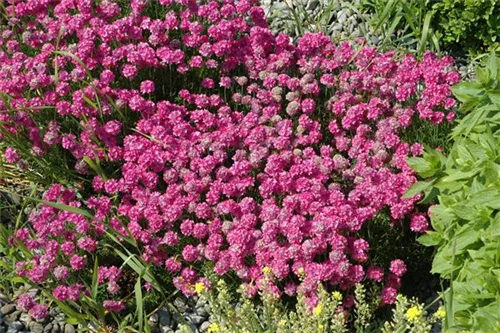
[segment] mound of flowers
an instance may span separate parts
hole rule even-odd
[[[399,135],[418,117],[436,124],[453,119],[455,101],[450,95],[450,88],[460,77],[450,69],[451,59],[428,54],[419,62],[412,55],[396,60],[393,53],[379,53],[373,48],[347,44],[335,45],[323,34],[305,34],[295,45],[286,34],[272,35],[257,1],[210,1],[203,4],[187,0],[133,1],[129,4],[108,0],[97,3],[89,0],[6,1],[6,10],[10,19],[0,38],[0,101],[1,140],[11,146],[3,153],[7,162],[45,166],[52,154],[69,152],[78,178],[88,179],[90,196],[78,201],[73,191],[56,184],[46,194],[44,200],[92,210],[94,219],[46,204],[30,216],[30,225],[17,231],[16,239],[34,254],[19,266],[19,274],[41,285],[54,285],[53,296],[62,301],[77,301],[89,292],[86,285],[77,282],[95,267],[93,261],[110,230],[137,242],[143,262],[152,263],[174,276],[174,285],[188,295],[196,293],[196,283],[209,283],[195,271],[199,264],[210,260],[219,276],[233,271],[246,285],[249,293],[255,293],[266,271],[274,276],[272,288],[277,295],[303,293],[314,303],[319,283],[347,291],[366,278],[382,283],[382,302],[394,303],[406,267],[396,256],[389,267],[372,266],[369,255],[370,244],[357,233],[386,207],[395,222],[411,216],[411,230],[425,232],[427,219],[414,208],[419,196],[407,199],[401,197],[416,179],[405,158],[422,154],[423,145],[404,142]],[[107,284],[105,309],[118,312],[125,307],[120,299],[120,270],[99,261],[99,284]],[[43,310],[36,304],[36,317],[43,317]],[[29,147],[18,148],[18,142],[29,143]],[[35,306],[32,300],[26,300],[27,308]]]

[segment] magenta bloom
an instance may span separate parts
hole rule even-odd
[[[18,297],[16,304],[18,308],[25,312],[27,312],[36,304],[33,295],[29,294],[23,294]]]
[[[425,215],[423,214],[415,214],[411,217],[410,228],[413,232],[424,233],[428,230],[429,224]]]
[[[397,295],[397,290],[391,287],[387,287],[382,290],[381,297],[383,303],[388,305],[392,304],[396,301]]]
[[[16,163],[18,162],[20,158],[18,153],[16,149],[11,147],[7,147],[5,150],[4,155],[6,162],[11,164]]]
[[[41,304],[35,304],[28,312],[31,317],[37,320],[40,320],[45,318],[48,314],[48,310],[46,306]]]
[[[125,310],[125,306],[122,301],[109,300],[105,300],[103,303],[103,305],[104,309],[110,312],[121,312],[124,308]]]
[[[398,259],[394,259],[396,260],[392,260],[390,266],[390,271],[398,277],[400,277],[404,275],[406,273],[407,269],[405,264],[402,260]]]

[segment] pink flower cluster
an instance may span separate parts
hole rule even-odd
[[[35,234],[24,228],[16,234],[36,256],[20,267],[20,273],[39,283],[61,281],[53,294],[60,299],[72,299],[85,292],[80,285],[65,285],[67,275],[93,266],[87,261],[104,240],[107,227],[125,235],[129,230],[141,248],[142,258],[175,274],[174,284],[186,294],[195,294],[194,284],[207,282],[193,269],[204,260],[212,261],[219,276],[233,270],[253,290],[264,277],[263,268],[271,269],[276,291],[293,295],[297,290],[312,296],[321,282],[347,289],[366,278],[383,283],[382,300],[392,304],[406,268],[402,260],[393,261],[388,272],[370,264],[369,243],[356,233],[383,209],[388,208],[395,222],[412,214],[417,197],[403,200],[402,195],[416,179],[405,158],[422,153],[422,145],[405,143],[399,136],[416,116],[437,124],[453,118],[454,101],[450,96],[450,87],[460,79],[450,68],[452,60],[427,53],[421,62],[408,55],[399,62],[391,52],[380,54],[375,49],[347,44],[335,45],[323,34],[306,34],[294,45],[286,34],[274,36],[267,27],[262,10],[255,1],[210,1],[202,6],[191,0],[130,1],[130,12],[111,0],[103,2],[64,0],[60,1],[8,1],[7,12],[16,12],[10,23],[13,30],[4,30],[0,37],[0,91],[10,96],[8,105],[0,101],[0,119],[12,135],[27,135],[33,144],[33,153],[41,156],[61,147],[75,156],[77,172],[90,173],[83,158],[120,164],[120,175],[109,180],[96,175],[91,183],[96,195],[87,199],[86,206],[94,211],[95,221],[45,205],[30,218]],[[119,293],[119,274],[113,267],[101,267],[99,278],[111,295]],[[54,185],[44,199],[79,207],[72,192]],[[421,233],[427,227],[425,215],[414,215],[410,228]],[[124,305],[111,299],[103,305],[110,311],[120,311]],[[145,14],[147,6],[160,6],[162,10],[146,12],[167,13],[154,18]],[[55,120],[40,127],[40,115],[52,112]],[[20,158],[12,148],[5,153],[13,163]],[[20,17],[37,17],[21,27]],[[163,78],[142,77],[153,71]],[[75,120],[81,125],[78,130],[68,124]],[[112,202],[117,203],[117,214],[112,213]]]

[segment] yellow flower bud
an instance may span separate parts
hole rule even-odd
[[[406,315],[405,315],[408,321],[413,322],[417,321],[423,313],[423,311],[421,307],[417,305],[411,307],[407,310]]]
[[[336,300],[338,301],[342,300],[342,294],[340,292],[336,291],[332,293],[332,297]]]
[[[209,333],[213,333],[220,332],[221,330],[220,326],[216,323],[213,323],[208,327],[207,332]]]
[[[201,294],[206,289],[204,284],[200,282],[199,282],[195,284],[195,290],[197,294]]]
[[[436,316],[440,318],[443,318],[447,315],[446,314],[445,310],[441,307],[440,306],[436,312]]]
[[[313,315],[316,316],[320,316],[323,311],[323,306],[320,302],[313,310]]]

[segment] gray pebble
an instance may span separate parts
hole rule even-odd
[[[206,321],[202,323],[200,327],[200,332],[204,333],[205,332],[209,329],[207,328],[212,324],[208,321]]]
[[[206,317],[198,315],[199,314],[190,314],[186,316],[186,320],[194,324],[194,325],[198,325],[202,323],[206,318]]]
[[[54,319],[58,322],[64,322],[65,318],[65,317],[64,313],[58,313],[58,314],[54,316]]]
[[[60,325],[56,322],[51,323],[53,324],[53,326],[51,332],[52,333],[60,333],[61,329],[60,331]]]
[[[177,297],[174,301],[174,305],[177,310],[181,312],[185,312],[188,308],[185,300],[180,297]]]
[[[53,324],[51,323],[50,323],[46,325],[43,330],[43,333],[49,333],[51,332],[53,328]]]
[[[170,326],[171,322],[171,315],[169,311],[166,307],[162,307],[158,312],[159,320],[161,325],[164,326]]]
[[[27,313],[21,313],[20,317],[19,318],[20,321],[26,324],[32,321],[31,318],[31,316]]]
[[[154,323],[158,323],[159,319],[159,315],[156,313],[154,313],[154,314],[150,316],[149,321]]]
[[[12,313],[16,310],[16,306],[15,308],[14,304],[6,304],[0,308],[0,313],[2,313],[4,315],[8,315]]]
[[[169,327],[164,326],[160,328],[160,332],[163,333],[174,333],[174,330],[173,330]]]
[[[209,312],[207,311],[205,306],[201,306],[203,307],[196,308],[195,311],[196,314],[205,318],[207,318],[209,316]]]
[[[15,321],[8,326],[7,333],[16,333],[22,331],[24,328],[25,327],[24,324],[19,321]]]
[[[43,333],[44,331],[44,326],[40,323],[34,322],[34,323],[30,328],[32,333]]]
[[[75,333],[75,329],[73,325],[67,323],[64,327],[64,333]]]

